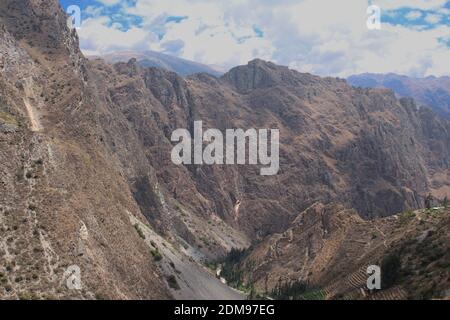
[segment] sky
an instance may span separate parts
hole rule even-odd
[[[86,55],[97,55],[128,50],[152,50],[219,67],[224,70],[246,63],[255,58],[267,60],[301,71],[326,76],[344,77],[365,72],[382,73],[392,72],[417,77],[450,75],[450,0],[250,0],[59,0],[64,8],[75,5],[81,9],[81,24],[78,30],[81,48]],[[369,29],[366,23],[369,17],[367,10],[370,5],[377,5],[381,11],[381,29]]]

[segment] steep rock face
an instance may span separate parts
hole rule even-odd
[[[141,141],[147,157],[172,204],[178,202],[205,219],[220,218],[235,228],[243,230],[253,239],[284,230],[297,212],[317,201],[339,201],[357,209],[364,217],[386,216],[409,208],[420,208],[423,204],[423,196],[432,189],[442,197],[448,188],[449,126],[424,108],[418,111],[412,99],[397,100],[391,91],[376,89],[357,89],[347,86],[344,80],[318,77],[300,73],[259,60],[252,61],[246,66],[237,67],[218,79],[202,73],[183,79],[176,74],[152,68],[142,68],[134,61],[116,64],[113,69],[99,60],[90,62],[96,68],[100,68],[115,109],[122,110]],[[203,121],[204,129],[217,128],[223,132],[228,128],[280,128],[280,173],[274,177],[260,176],[257,167],[245,165],[233,166],[226,165],[216,166],[198,165],[176,166],[170,161],[171,133],[178,128],[193,130],[193,121]]]
[[[297,299],[404,299],[408,298],[419,299],[442,298],[448,296],[448,269],[450,218],[449,209],[421,210],[369,221],[362,220],[355,211],[346,209],[342,205],[316,203],[297,216],[290,227],[285,232],[270,236],[250,251],[235,268],[245,285],[252,288],[261,295],[298,294]],[[375,290],[371,292],[367,289],[368,267],[375,265],[381,267],[381,291]],[[304,292],[282,292],[285,285],[300,282],[307,283],[308,289]]]
[[[0,94],[2,98],[0,128],[1,214],[0,254],[2,281],[0,296],[7,298],[37,298],[41,297],[76,298],[170,298],[165,281],[152,261],[149,249],[139,237],[130,221],[130,213],[144,219],[129,190],[128,184],[101,141],[100,120],[108,114],[93,91],[95,85],[86,68],[86,62],[79,51],[76,34],[67,28],[65,15],[56,1],[2,1],[0,5],[0,47],[2,66],[0,81]],[[65,284],[72,266],[79,266],[82,290],[70,290]]]
[[[280,68],[271,76],[267,75],[274,66],[257,61],[233,70],[222,78],[227,83],[231,83],[233,91],[251,90],[242,95],[216,89],[217,94],[211,97],[212,88],[203,83],[193,89],[205,91],[202,105],[196,105],[197,110],[204,109],[198,119],[207,119],[213,104],[220,106],[213,111],[221,115],[214,115],[221,120],[216,122],[218,129],[225,124],[229,127],[273,127],[281,129],[281,171],[276,177],[270,178],[244,174],[246,195],[241,196],[240,209],[253,217],[252,223],[263,215],[260,208],[253,210],[244,198],[257,199],[264,205],[279,212],[278,219],[296,208],[301,209],[307,204],[319,200],[339,199],[344,203],[349,203],[365,216],[379,216],[401,211],[407,206],[418,207],[422,203],[420,198],[427,190],[427,168],[448,174],[448,164],[445,160],[440,164],[425,165],[425,159],[436,156],[441,159],[448,159],[448,125],[433,119],[442,130],[439,138],[441,149],[435,153],[430,150],[429,135],[423,133],[423,129],[429,126],[429,122],[422,120],[422,114],[416,111],[414,106],[403,101],[397,101],[391,92],[376,90],[357,90],[347,87],[343,81],[332,79],[323,79]],[[242,87],[242,79],[248,80],[250,85]],[[249,74],[257,75],[249,81]],[[264,229],[259,223],[255,229]],[[289,73],[290,82],[284,81]],[[265,66],[259,70],[258,65]],[[211,103],[204,102],[209,98]]]
[[[136,148],[131,149],[128,142],[129,138],[118,131],[115,125],[108,125],[109,131],[104,140],[106,146],[117,158],[128,181],[137,203],[152,226],[167,237],[176,240],[180,237],[196,249],[200,248],[203,254],[210,258],[219,256],[233,247],[242,247],[248,244],[246,237],[228,226],[223,220],[224,216],[216,213],[214,200],[205,198],[199,190],[202,186],[196,184],[189,167],[177,166],[171,162],[172,145],[170,138],[173,131],[179,128],[190,128],[192,121],[190,97],[185,80],[174,73],[152,68],[148,69],[140,68],[135,60],[110,66],[99,60],[91,61],[91,68],[95,73],[99,91],[111,110],[123,116],[126,121],[122,124],[136,140]],[[145,166],[136,171],[135,159],[140,159]],[[105,121],[104,125],[110,121]],[[150,177],[149,172],[153,173]]]

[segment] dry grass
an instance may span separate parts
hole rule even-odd
[[[16,118],[12,115],[8,113],[1,111],[0,112],[0,120],[8,124],[18,125],[18,122]]]

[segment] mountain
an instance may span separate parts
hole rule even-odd
[[[437,199],[449,194],[450,124],[427,108],[418,108],[411,98],[397,99],[391,90],[353,88],[343,80],[305,74],[258,59],[234,68],[218,79],[204,72],[185,77],[164,69],[142,66],[137,59],[112,64],[102,59],[86,59],[79,50],[77,34],[66,26],[66,17],[57,0],[3,0],[0,8],[0,298],[155,299],[238,299],[246,296],[224,284],[208,266],[224,257],[234,248],[245,249],[292,228],[300,214],[316,203],[343,203],[346,209],[358,212],[354,219],[361,221],[423,207],[425,195],[431,191]],[[178,129],[188,129],[192,134],[196,121],[202,121],[205,129],[280,129],[280,169],[277,175],[261,176],[259,165],[176,165],[171,161],[172,133]],[[67,280],[73,279],[70,270],[79,270],[82,290],[73,290]]]
[[[446,76],[442,77],[437,77],[431,76],[424,78],[413,78],[401,75],[391,73],[387,74],[376,74],[367,73],[363,74],[351,76],[347,79],[350,85],[366,88],[371,87],[382,87],[390,89],[400,96],[413,98],[420,104],[431,107],[437,113],[441,115],[450,121],[450,77]]]
[[[207,73],[214,76],[219,77],[224,73],[210,66],[161,53],[152,51],[135,52],[131,51],[124,51],[122,52],[115,52],[101,56],[101,58],[110,63],[127,62],[133,58],[137,59],[138,63],[143,67],[154,67],[172,71],[182,76],[186,76],[198,73]],[[97,57],[89,57],[92,59],[99,58]]]
[[[254,292],[264,296],[303,299],[428,299],[434,297],[445,297],[448,289],[446,282],[448,278],[449,245],[450,209],[442,209],[410,211],[394,216],[367,221],[360,218],[356,212],[338,204],[327,205],[316,203],[297,216],[290,227],[285,232],[273,235],[246,252],[238,252],[234,253],[234,264],[225,264],[223,274],[229,275],[228,280],[243,286],[251,287]],[[382,291],[369,291],[366,285],[368,277],[367,268],[373,265],[381,266],[382,274]]]

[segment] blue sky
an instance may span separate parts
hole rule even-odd
[[[82,11],[79,33],[82,50],[87,54],[103,54],[115,51],[134,50],[154,50],[227,69],[255,58],[260,58],[287,65],[300,71],[323,75],[342,76],[364,72],[395,72],[418,77],[432,75],[450,75],[450,2],[443,0],[292,0],[113,0],[61,0],[62,6],[78,5]],[[367,7],[375,3],[381,10],[381,30],[369,30],[366,25]]]

